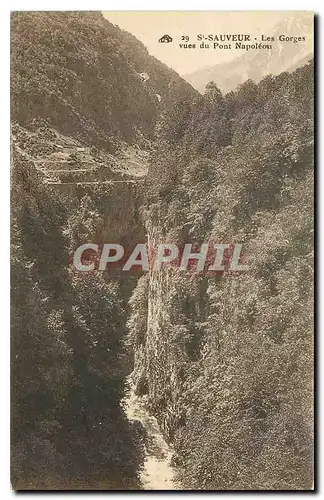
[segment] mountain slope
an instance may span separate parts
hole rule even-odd
[[[12,65],[12,120],[28,127],[34,119],[44,118],[61,133],[107,149],[112,149],[117,140],[137,143],[154,138],[155,126],[160,112],[172,104],[177,97],[196,94],[191,86],[170,69],[149,55],[145,47],[134,37],[109,23],[99,12],[18,12],[12,14],[12,34],[11,43]],[[147,72],[151,79],[144,83],[140,75],[141,72]],[[157,93],[162,97],[160,104]]]

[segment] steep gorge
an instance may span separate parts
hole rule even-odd
[[[143,485],[140,478],[144,459],[143,433],[125,414],[126,379],[132,368],[132,354],[126,346],[126,323],[128,316],[128,302],[139,276],[124,276],[116,269],[106,273],[77,274],[71,265],[71,255],[79,244],[91,241],[101,245],[105,242],[119,242],[129,251],[135,243],[147,239],[139,211],[145,188],[144,180],[150,159],[156,147],[157,132],[179,96],[190,100],[197,93],[173,71],[149,55],[145,47],[134,37],[108,22],[99,12],[14,12],[12,16],[11,58],[12,180],[11,215],[12,219],[12,380],[12,484],[14,489],[141,489]],[[150,76],[147,82],[140,75],[144,72]]]
[[[225,96],[211,83],[202,97],[172,71],[150,56],[142,44],[95,13],[64,13],[65,30],[59,13],[20,13],[13,16],[13,276],[13,485],[19,489],[121,489],[162,488],[164,479],[144,476],[151,464],[160,464],[167,484],[188,489],[310,489],[312,480],[312,235],[313,164],[312,63],[290,74],[266,78],[257,85],[250,81]],[[200,244],[209,241],[242,243],[252,269],[245,274],[225,273],[213,277],[172,269],[126,276],[117,271],[79,275],[69,267],[69,255],[78,244],[88,242],[118,242],[128,248],[145,240],[152,246],[165,241]],[[151,75],[148,85],[138,77],[142,70]],[[128,394],[127,379],[136,392]]]

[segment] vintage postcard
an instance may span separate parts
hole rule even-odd
[[[122,11],[16,11],[11,14],[11,479],[13,490],[101,490],[304,491],[316,488],[314,481],[313,335],[314,79],[314,13],[307,11]]]

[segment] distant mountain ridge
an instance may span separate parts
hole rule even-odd
[[[251,50],[232,60],[224,63],[199,69],[192,73],[183,75],[183,77],[195,88],[200,92],[203,93],[208,82],[213,81],[217,84],[222,92],[225,93],[235,89],[240,84],[249,79],[257,82],[269,74],[276,75],[284,71],[290,72],[307,63],[313,56],[312,38],[310,38],[303,43],[287,43],[278,41],[277,37],[283,34],[289,36],[302,36],[311,33],[313,24],[313,14],[307,15],[305,13],[291,18],[286,18],[276,26],[274,32],[268,34],[275,37],[276,42],[272,44],[272,50],[267,50],[263,49],[257,50]]]

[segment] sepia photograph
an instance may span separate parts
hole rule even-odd
[[[10,14],[10,269],[11,489],[17,491],[308,491],[316,489],[314,478],[314,13],[310,11],[111,11],[14,11]]]

